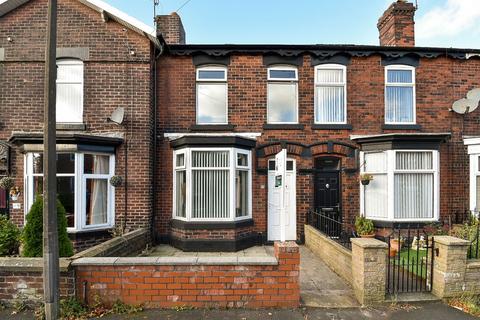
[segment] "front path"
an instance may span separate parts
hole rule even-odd
[[[346,283],[343,279],[333,272],[321,259],[314,255],[312,251],[304,246],[300,246],[300,253],[301,260],[300,271],[300,281],[302,305],[309,307],[334,308],[350,308],[359,306],[352,289],[350,285]]]

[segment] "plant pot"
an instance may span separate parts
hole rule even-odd
[[[390,248],[392,248],[396,250],[397,251],[402,248],[402,244],[403,244],[400,240],[396,239],[391,239],[390,242]]]
[[[375,238],[375,234],[368,234],[366,235],[360,235],[361,238]]]
[[[11,195],[11,200],[13,201],[17,201],[18,199],[18,195]]]
[[[365,186],[368,185],[369,185],[370,181],[371,180],[361,180],[361,184]]]
[[[397,253],[397,249],[390,247],[389,253],[389,257],[392,258],[394,258],[395,257]]]

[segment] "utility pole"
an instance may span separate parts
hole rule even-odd
[[[43,159],[44,181],[43,226],[43,257],[44,265],[43,269],[44,283],[44,296],[46,320],[58,320],[59,306],[59,253],[57,223],[57,215],[56,200],[57,202],[56,173],[57,169],[56,162],[56,58],[57,26],[57,0],[48,0],[48,7],[47,38],[45,72],[45,86],[44,127],[44,150]]]

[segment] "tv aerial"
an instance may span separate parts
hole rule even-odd
[[[479,88],[471,90],[467,93],[467,97],[465,98],[460,99],[454,102],[451,110],[459,114],[467,114],[474,111],[478,108],[480,101],[480,88]]]

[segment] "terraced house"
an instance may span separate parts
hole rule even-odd
[[[60,0],[59,5],[57,84],[58,185],[59,198],[67,210],[70,234],[80,250],[107,239],[114,228],[131,229],[150,227],[157,242],[169,243],[184,250],[233,251],[283,238],[302,242],[309,211],[320,212],[334,221],[351,224],[356,216],[363,215],[373,220],[379,228],[388,228],[399,223],[409,224],[461,219],[468,210],[476,210],[480,197],[479,170],[480,142],[478,107],[480,80],[480,49],[426,48],[415,46],[414,22],[415,6],[407,1],[395,1],[378,21],[380,45],[232,45],[188,44],[179,14],[157,16],[155,30],[98,0]],[[0,191],[0,210],[20,225],[42,186],[44,40],[47,8],[47,0],[2,0],[0,4],[0,175],[14,176],[19,193],[12,196]],[[285,174],[280,181],[275,156],[286,149]],[[123,183],[115,188],[108,182],[113,175],[123,177]],[[364,186],[358,178],[365,173],[374,178]],[[281,202],[285,202],[285,214],[281,215]]]

